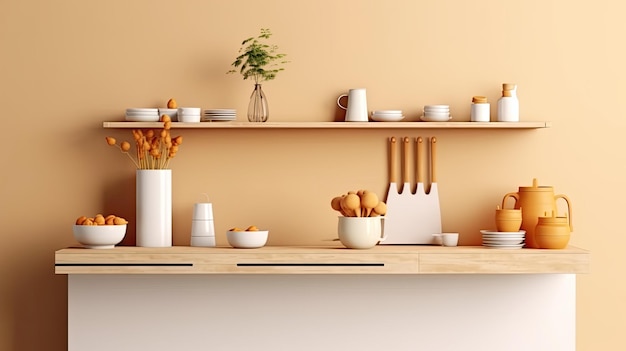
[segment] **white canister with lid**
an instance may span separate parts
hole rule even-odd
[[[470,122],[490,122],[490,105],[487,101],[487,98],[483,96],[475,96],[472,98],[472,102],[470,114]]]

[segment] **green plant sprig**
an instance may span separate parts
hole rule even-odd
[[[260,35],[256,37],[251,37],[246,39],[242,42],[242,46],[238,51],[240,54],[231,65],[239,70],[233,69],[226,72],[230,74],[239,72],[245,80],[252,77],[257,85],[261,82],[275,79],[277,73],[285,69],[280,66],[289,62],[289,61],[282,60],[287,54],[277,53],[278,46],[262,43],[261,40],[265,40],[270,38],[272,34],[269,29],[261,29]]]

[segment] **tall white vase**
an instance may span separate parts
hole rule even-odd
[[[136,172],[136,245],[143,247],[172,247],[172,174],[170,169],[149,170],[141,169]]]

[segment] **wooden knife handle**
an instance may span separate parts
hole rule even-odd
[[[409,182],[409,143],[410,141],[408,137],[404,137],[403,140],[403,147],[402,154],[403,166],[402,164],[403,177],[402,181],[405,182]]]
[[[436,178],[436,145],[437,141],[436,137],[431,137],[431,182],[434,183],[437,181]]]
[[[396,181],[396,153],[397,155],[396,148],[396,139],[395,137],[391,137],[389,147],[390,147],[389,154],[390,160],[389,165],[389,179],[390,183],[395,183]]]
[[[418,137],[417,139],[416,137],[416,171],[415,169],[417,181],[418,183],[422,183],[424,180],[424,173],[423,175],[424,168],[422,164],[424,158],[423,151],[423,139],[422,137]]]

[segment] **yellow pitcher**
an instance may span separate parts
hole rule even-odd
[[[554,195],[553,186],[539,186],[536,177],[531,187],[519,187],[518,193],[507,193],[502,200],[502,208],[505,208],[505,201],[510,197],[515,199],[514,209],[523,208],[522,215],[522,222],[521,229],[526,231],[526,247],[534,248],[538,248],[534,235],[536,226],[538,222],[539,217],[545,216],[545,213],[557,213],[556,200],[560,198],[566,200],[568,211],[569,229],[573,232],[572,219],[572,209],[570,200],[565,194]]]

